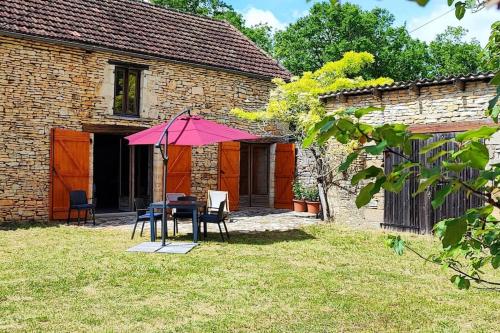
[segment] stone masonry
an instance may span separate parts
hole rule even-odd
[[[148,127],[165,121],[188,106],[193,108],[195,113],[209,119],[258,134],[263,134],[258,126],[230,115],[229,111],[237,106],[249,110],[260,108],[266,103],[272,83],[266,80],[228,72],[163,61],[137,58],[111,53],[87,50],[25,39],[12,38],[0,36],[0,116],[2,120],[0,124],[0,222],[23,220],[48,220],[48,214],[50,169],[49,171],[50,142],[49,133],[52,128],[64,128],[80,131],[87,125],[103,125]],[[140,118],[115,117],[112,110],[113,102],[114,66],[108,60],[148,65],[149,69],[142,71]],[[199,148],[193,148],[192,193],[203,197],[207,188],[217,188],[218,145]],[[159,155],[154,156],[154,197],[159,198],[161,182]],[[265,132],[280,133],[278,128],[267,128]]]
[[[397,89],[385,91],[378,95],[364,92],[359,94],[334,96],[324,99],[327,110],[332,111],[340,108],[370,106],[386,107],[384,111],[374,112],[364,117],[362,121],[375,125],[398,122],[410,125],[435,124],[456,124],[475,121],[487,121],[485,110],[489,101],[495,94],[494,86],[490,85],[486,80],[479,81],[465,82],[462,89],[452,83],[420,87],[419,94],[413,89]],[[354,201],[357,189],[350,186],[350,175],[338,186],[333,186],[328,195],[329,204],[333,211],[335,219],[344,222],[372,227],[378,227],[379,223],[383,222],[384,204],[384,196],[382,192],[373,199],[367,207],[357,210]],[[499,160],[500,137],[495,137],[487,143],[489,147],[492,160]],[[366,158],[358,160],[352,169],[373,165],[383,166],[383,159]],[[336,145],[332,145],[333,152]]]

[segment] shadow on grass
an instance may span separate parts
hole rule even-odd
[[[21,221],[19,222],[8,222],[0,223],[0,231],[13,231],[22,229],[27,230],[27,229],[40,228],[51,228],[55,227],[57,228],[64,223],[60,222],[54,222],[56,221],[46,222],[25,221]]]
[[[300,229],[291,229],[293,230],[281,231],[271,231],[249,232],[240,232],[236,231],[230,232],[230,238],[229,241],[224,233],[225,242],[233,244],[268,245],[283,242],[295,242],[316,239],[314,236]],[[200,243],[223,243],[220,234],[215,232],[208,232],[206,239],[200,234]],[[170,238],[170,240],[187,242],[192,241],[192,234],[181,235],[174,238]]]

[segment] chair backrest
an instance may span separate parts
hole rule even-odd
[[[179,197],[183,197],[186,195],[183,193],[167,193],[166,196],[167,201],[174,201],[178,200]]]
[[[197,197],[195,196],[181,196],[176,199],[179,201],[196,201],[197,199]]]
[[[197,197],[193,196],[181,196],[176,199],[179,201],[196,201],[197,199]],[[177,208],[176,210],[176,214],[177,213],[183,212],[182,213],[188,212],[188,213],[192,212],[192,210],[188,208]]]
[[[138,198],[134,198],[134,204],[136,212],[138,210],[147,209],[148,204],[146,199],[141,197],[136,197]]]
[[[221,202],[225,202],[224,211],[224,212],[229,213],[229,201],[228,192],[226,191],[221,191],[209,190],[208,192],[207,201],[207,205],[209,209],[217,209],[220,205]]]
[[[88,203],[87,198],[86,191],[82,190],[76,190],[70,192],[70,206],[75,205],[87,204]]]
[[[224,214],[225,208],[227,201],[225,200],[221,202],[220,203],[218,208],[217,217],[218,215],[218,220],[221,221],[224,219]]]

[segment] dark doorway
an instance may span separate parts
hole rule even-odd
[[[269,207],[269,176],[270,154],[270,146],[267,144],[255,144],[241,143],[240,150],[240,205],[244,207]]]
[[[149,200],[152,196],[152,149],[148,146],[129,146],[127,140],[121,135],[95,133],[94,136],[94,159],[93,163],[94,169],[94,196],[96,199],[97,208],[98,212],[108,212],[133,211],[133,201],[134,197],[143,197]]]

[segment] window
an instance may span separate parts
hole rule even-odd
[[[139,116],[140,95],[140,84],[141,70],[136,68],[121,66],[116,66],[115,69],[114,94],[113,114],[117,115],[137,117]]]

